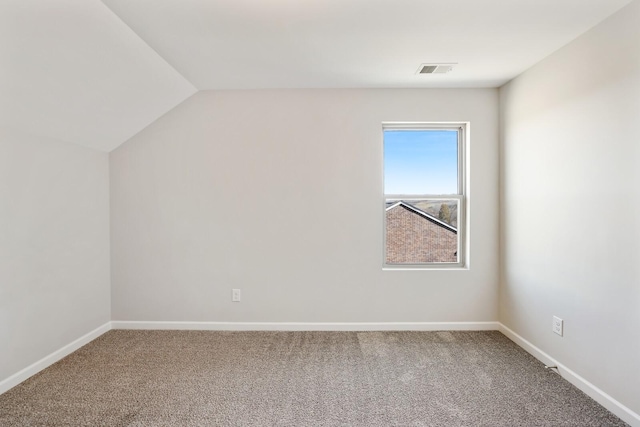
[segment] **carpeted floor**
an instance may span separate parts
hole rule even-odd
[[[221,332],[199,331],[131,331],[115,330],[107,333],[64,359],[0,396],[0,426],[394,426],[622,426],[626,424],[556,374],[544,369],[543,365],[499,332]]]

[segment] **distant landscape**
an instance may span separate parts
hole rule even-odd
[[[457,228],[458,220],[458,202],[449,200],[445,201],[431,200],[403,200],[403,202],[423,211],[435,217],[452,226]],[[387,207],[398,201],[397,200],[393,201],[387,201]],[[446,208],[441,207],[445,203]]]

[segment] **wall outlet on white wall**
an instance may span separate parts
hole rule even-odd
[[[561,336],[563,336],[563,319],[560,318],[556,316],[553,316],[552,331],[557,334]]]
[[[232,301],[235,302],[240,302],[241,300],[241,293],[240,289],[232,289]]]

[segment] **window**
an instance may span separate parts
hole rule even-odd
[[[385,244],[384,267],[456,268],[465,266],[465,148],[468,123],[384,123],[383,128],[384,160],[384,206]]]

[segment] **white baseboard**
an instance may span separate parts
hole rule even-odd
[[[441,331],[464,330],[498,330],[499,322],[198,322],[176,321],[112,321],[112,329],[151,330],[211,330],[234,331],[410,331]]]
[[[84,335],[70,343],[48,355],[43,358],[0,382],[0,394],[4,393],[22,382],[70,354],[78,349],[111,329],[111,322],[108,322],[103,325]]]
[[[582,377],[554,359],[549,355],[501,323],[499,323],[499,331],[505,335],[537,359],[549,366],[557,366],[561,376],[621,419],[632,426],[636,427],[640,427],[640,415],[636,413]]]

